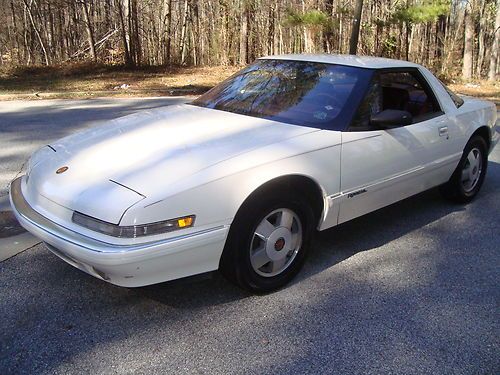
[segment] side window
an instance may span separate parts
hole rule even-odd
[[[388,109],[406,111],[412,115],[414,124],[441,114],[441,110],[437,101],[434,95],[423,79],[411,71],[398,71],[396,72],[382,72],[375,75],[367,94],[359,108],[357,113],[350,127],[350,130],[359,131],[375,130],[370,125],[370,117],[373,115]]]
[[[461,107],[464,103],[464,100],[448,88],[443,82],[439,81],[443,87],[447,92],[451,99],[454,103],[457,108]]]
[[[382,89],[380,85],[380,76],[376,73],[373,78],[370,86],[364,99],[361,103],[355,116],[351,124],[349,129],[353,131],[367,131],[374,130],[370,124],[370,120],[371,116],[376,114],[382,111],[383,106]]]

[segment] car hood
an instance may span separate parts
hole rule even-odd
[[[44,153],[43,161],[32,160],[33,167],[29,177],[31,187],[46,198],[60,205],[112,223],[118,223],[125,210],[145,197],[152,196],[168,186],[224,161],[255,149],[318,130],[190,105],[178,105],[135,114],[114,120],[106,125],[90,129],[55,142],[49,146],[55,151]],[[55,173],[61,167],[68,167],[63,173]]]

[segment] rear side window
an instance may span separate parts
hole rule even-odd
[[[421,121],[423,117],[441,111],[434,97],[433,93],[428,90],[411,72],[384,73],[380,74],[380,83],[382,88],[383,98],[383,110],[387,109],[404,110],[410,112],[413,117],[415,122]]]
[[[464,103],[464,100],[448,88],[443,82],[439,81],[443,87],[447,92],[457,108],[461,107]]]
[[[432,91],[418,72],[410,71],[398,71],[380,72],[375,75],[371,83],[371,85],[350,127],[350,131],[361,131],[374,130],[370,125],[370,117],[385,110],[397,110],[409,112],[413,118],[413,123],[417,123],[442,114],[441,109]]]

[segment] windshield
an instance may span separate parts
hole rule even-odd
[[[260,60],[237,73],[195,100],[193,105],[257,117],[287,123],[324,129],[339,130],[345,129],[349,123],[364,94],[372,74],[372,70],[353,67],[312,62],[281,60],[266,60]]]

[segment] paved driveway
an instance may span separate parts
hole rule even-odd
[[[228,283],[217,274],[137,289],[115,287],[84,274],[61,261],[39,245],[0,263],[0,373],[183,373],[271,374],[280,373],[398,374],[496,374],[500,372],[499,282],[500,278],[500,150],[498,146],[491,156],[487,178],[479,198],[468,206],[454,205],[442,200],[436,190],[432,190],[318,235],[312,254],[299,277],[285,289],[265,296],[251,296]],[[21,137],[12,130],[11,138]]]

